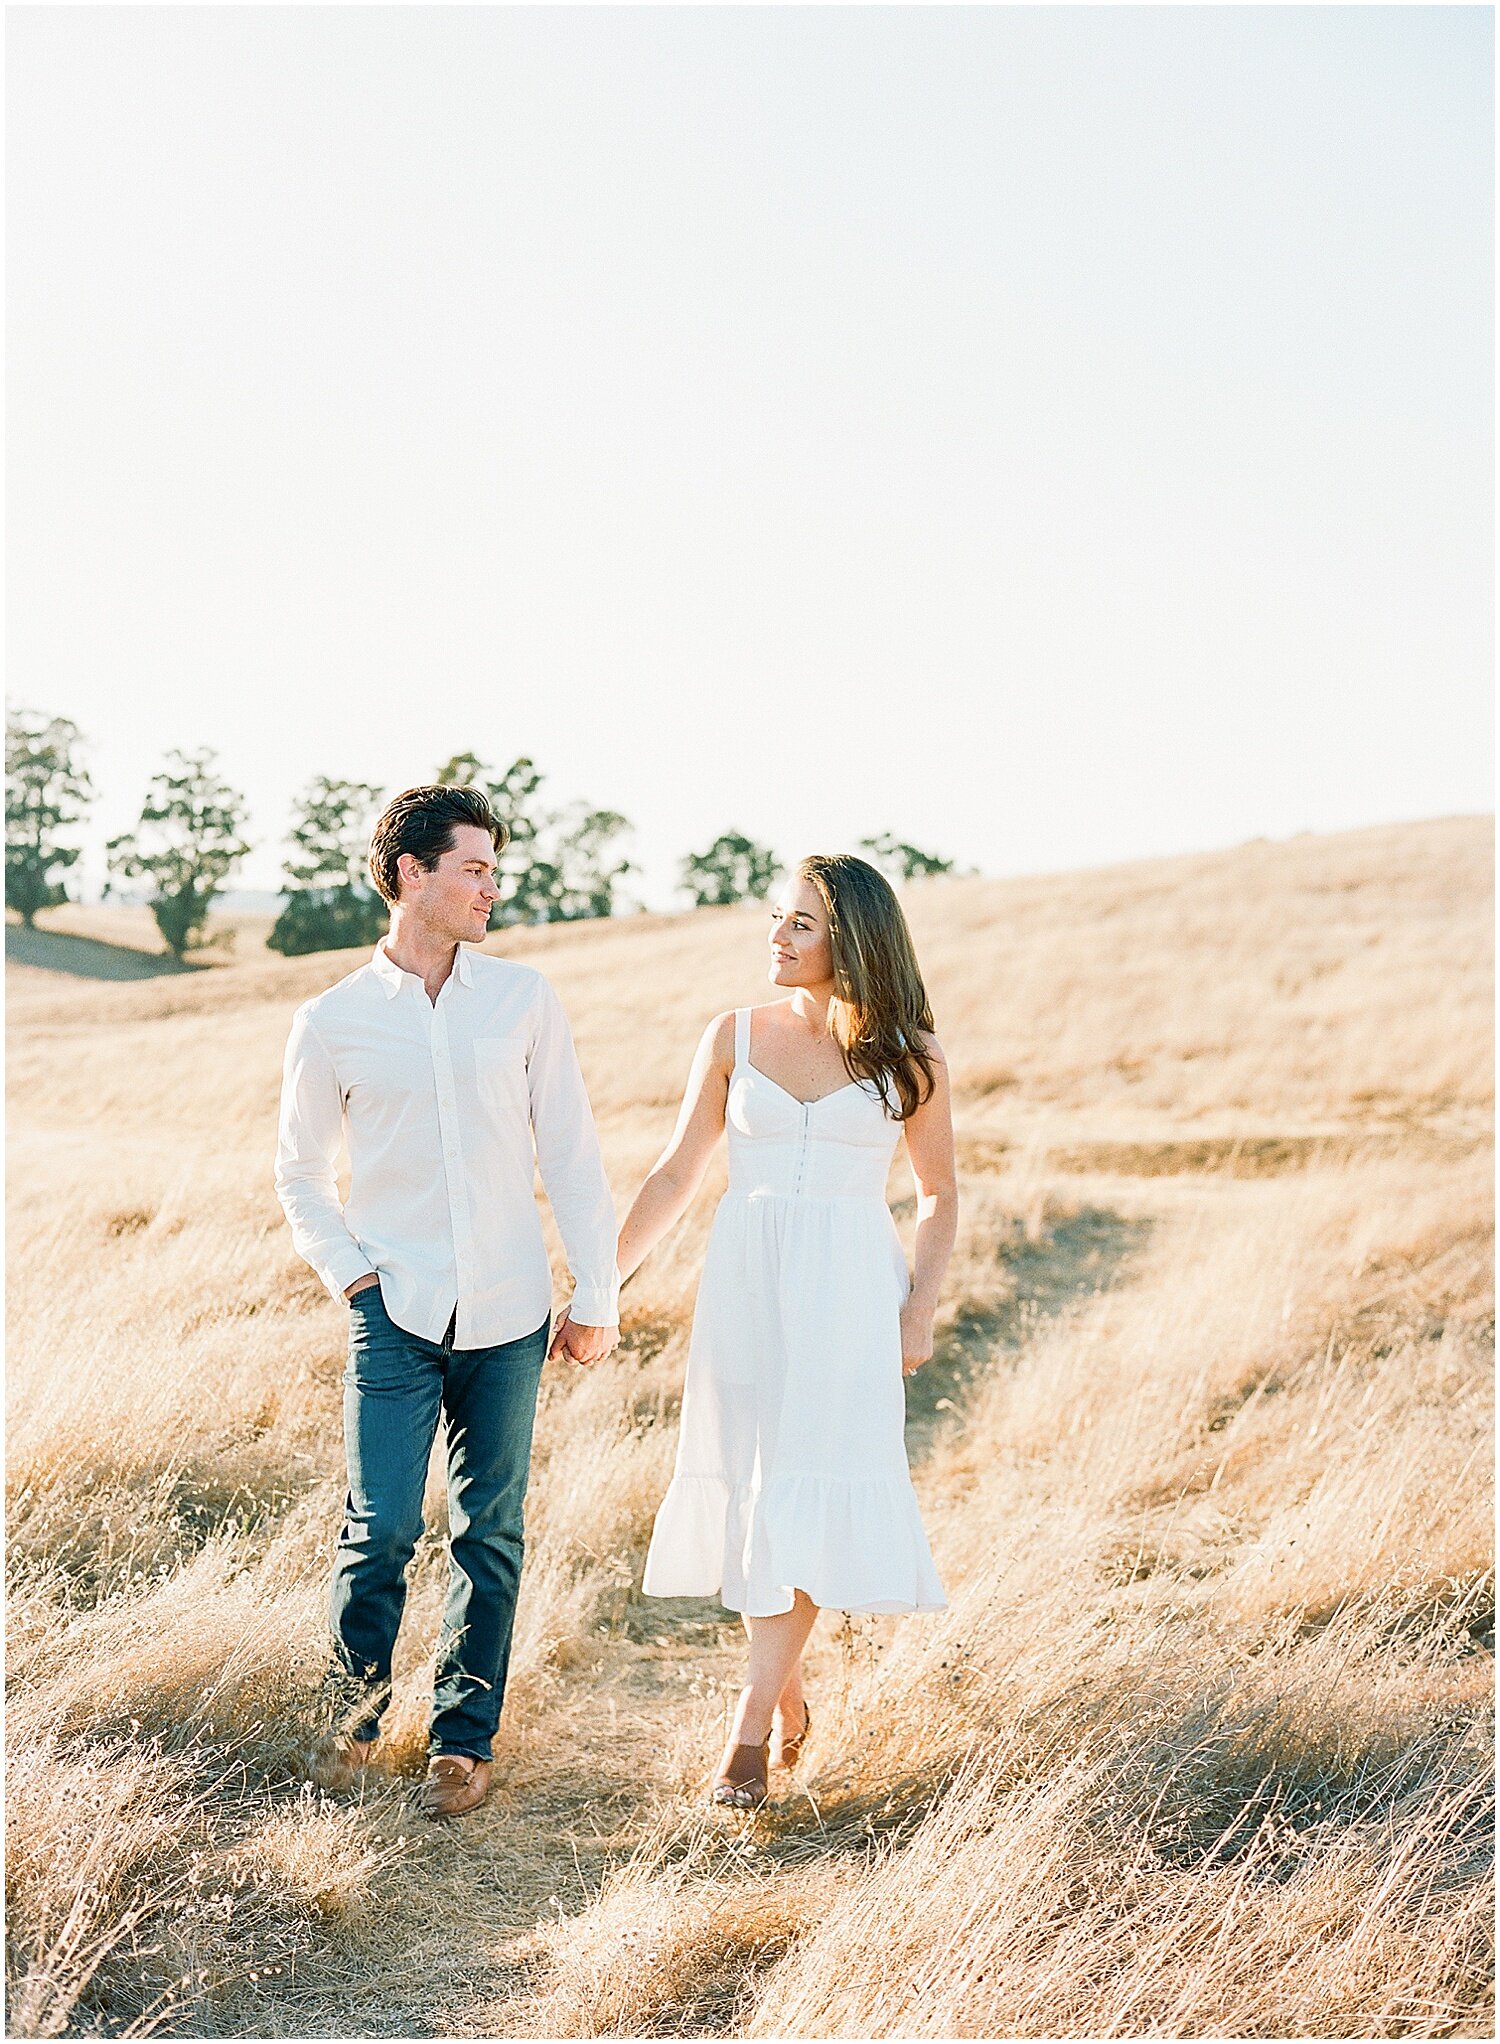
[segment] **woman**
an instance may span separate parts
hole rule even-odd
[[[712,1791],[713,1801],[748,1810],[766,1801],[771,1760],[794,1765],[809,1727],[800,1660],[820,1607],[883,1613],[945,1608],[905,1462],[903,1379],[931,1358],[938,1289],[954,1243],[957,1203],[947,1071],[902,909],[886,880],[864,860],[845,855],[806,857],[771,910],[769,978],[787,999],[717,1016],[701,1038],[673,1138],[642,1186],[619,1235],[618,1268],[627,1278],[687,1209],[727,1120],[730,1182],[712,1225],[692,1329],[675,1474],[656,1518],[643,1584],[649,1596],[714,1595],[741,1613],[749,1638],[749,1671]],[[891,1155],[903,1132],[918,1191],[915,1275],[911,1280],[884,1194]]]

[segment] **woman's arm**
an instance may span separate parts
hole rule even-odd
[[[686,1210],[701,1183],[709,1158],[724,1128],[728,1086],[734,1059],[734,1013],[729,1011],[714,1018],[702,1036],[696,1052],[673,1136],[642,1184],[620,1230],[616,1258],[621,1278],[628,1279]]]
[[[917,1192],[915,1267],[911,1291],[901,1314],[903,1375],[910,1375],[931,1357],[933,1349],[933,1322],[942,1280],[956,1239],[958,1202],[948,1066],[936,1037],[928,1036],[924,1043],[932,1058],[935,1084],[930,1095],[902,1125]]]

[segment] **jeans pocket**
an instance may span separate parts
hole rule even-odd
[[[344,1383],[370,1392],[397,1388],[409,1378],[411,1366],[411,1339],[389,1317],[378,1287],[369,1287],[349,1301],[347,1358]]]

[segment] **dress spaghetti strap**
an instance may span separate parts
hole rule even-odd
[[[749,1010],[745,1008],[735,1009],[735,1068],[749,1064]]]

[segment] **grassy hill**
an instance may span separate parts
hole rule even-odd
[[[816,1727],[801,1791],[757,1821],[711,1816],[701,1799],[739,1673],[738,1625],[714,1603],[643,1601],[636,1587],[652,1514],[667,1480],[696,1273],[722,1171],[626,1292],[623,1348],[602,1367],[544,1378],[512,1682],[491,1803],[455,1828],[426,1827],[411,1808],[443,1576],[439,1490],[414,1570],[386,1767],[360,1801],[317,1796],[300,1779],[342,1493],[339,1404],[344,1315],[294,1255],[269,1182],[280,1055],[292,1006],[357,963],[349,953],[282,962],[251,943],[219,970],[116,983],[10,967],[10,2015],[12,2034],[118,2033],[137,2023],[187,2035],[1478,2035],[1488,2033],[1487,1732],[1493,1638],[1489,1531],[1491,826],[1454,818],[1038,879],[914,884],[907,903],[955,1082],[963,1215],[933,1362],[907,1387],[912,1467],[952,1608],[938,1619],[823,1619],[809,1668]],[[488,947],[536,961],[569,1008],[621,1209],[669,1132],[696,1038],[713,1011],[767,997],[762,908],[506,932]],[[909,1231],[910,1181],[899,1149],[890,1198]]]

